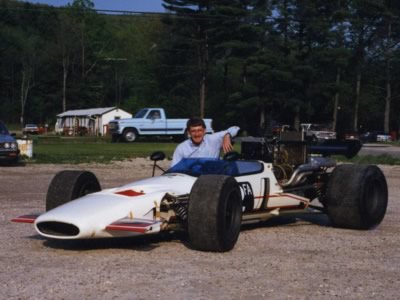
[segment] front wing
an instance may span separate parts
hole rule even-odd
[[[142,219],[136,219],[124,218],[105,226],[104,231],[123,231],[139,233],[144,234],[156,233],[160,231],[160,227],[162,222],[158,221],[154,221]],[[34,224],[35,220],[41,215],[39,214],[28,214],[30,215],[25,215],[14,218],[10,221],[20,223],[27,223]]]

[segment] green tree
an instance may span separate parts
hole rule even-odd
[[[208,78],[210,63],[210,47],[211,49],[209,31],[211,22],[210,13],[213,8],[213,1],[209,0],[164,0],[163,6],[168,10],[175,13],[175,16],[164,19],[164,23],[170,26],[169,51],[173,51],[179,55],[181,63],[176,66],[174,73],[182,73],[183,69],[186,76],[190,75],[197,84],[190,84],[199,91],[199,107],[198,111],[200,116],[204,117],[206,106],[206,101]],[[170,91],[178,90],[180,84],[175,84],[170,87]],[[173,57],[168,58],[172,62],[176,62],[177,56]],[[170,63],[169,67],[173,66]]]

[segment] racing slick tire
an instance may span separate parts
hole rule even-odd
[[[136,129],[125,129],[123,133],[123,138],[125,142],[130,143],[131,143],[137,140],[138,136],[138,133]]]
[[[240,232],[242,213],[242,200],[239,186],[234,177],[217,175],[204,175],[199,177],[193,186],[190,194],[188,210],[188,233],[191,245],[196,250],[220,252],[225,252],[231,250],[237,241]]]
[[[369,165],[362,166],[358,165],[339,165],[333,171],[327,184],[326,197],[324,204],[329,218],[335,227],[354,229],[369,229],[378,225],[383,219],[385,215],[388,203],[388,189],[385,177],[381,170],[377,166]]]
[[[101,190],[101,187],[97,178],[93,173],[88,171],[74,170],[66,170],[58,172],[52,180],[48,189],[46,200],[46,212],[61,205],[68,202],[88,194],[96,192]]]

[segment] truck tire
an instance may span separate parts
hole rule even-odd
[[[46,200],[46,212],[61,205],[88,194],[96,192],[101,190],[99,182],[97,178],[93,173],[88,171],[74,170],[65,170],[56,174],[52,180],[48,189]]]
[[[123,134],[123,138],[125,142],[130,143],[131,143],[137,140],[138,136],[138,133],[136,129],[132,128],[124,130]]]
[[[191,244],[194,249],[204,251],[225,252],[231,250],[236,243],[240,232],[242,213],[242,202],[240,189],[238,184],[234,178],[229,176],[213,175],[205,175],[199,177],[193,186],[190,194],[188,210],[188,233]]]
[[[330,177],[327,185],[326,196],[324,203],[328,216],[334,226],[343,228],[356,229],[369,229],[378,225],[383,219],[386,212],[388,201],[388,192],[387,183],[384,175],[380,169],[376,166],[344,165],[340,165],[335,168]]]

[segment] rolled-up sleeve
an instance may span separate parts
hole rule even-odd
[[[225,131],[231,135],[231,137],[235,137],[240,129],[238,126],[233,126],[229,128]]]

